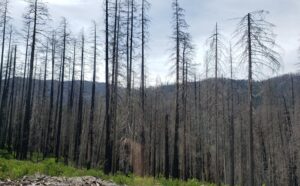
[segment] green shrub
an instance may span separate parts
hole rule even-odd
[[[47,175],[54,176],[61,176],[63,172],[62,167],[61,168],[60,164],[56,163],[54,159],[49,159],[42,162],[44,164],[44,168],[43,173]]]
[[[127,176],[118,172],[118,173],[112,176],[111,174],[110,178],[111,180],[118,184],[125,185],[125,184],[128,185],[133,185],[134,181],[134,179],[133,175],[129,175]]]

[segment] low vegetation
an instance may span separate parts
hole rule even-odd
[[[43,174],[51,176],[77,177],[84,176],[91,176],[103,179],[104,180],[110,180],[116,183],[121,185],[136,186],[153,186],[151,185],[167,186],[213,186],[214,184],[203,183],[196,180],[190,180],[186,182],[178,180],[174,180],[162,178],[145,177],[145,178],[138,177],[131,175],[126,176],[120,173],[113,175],[105,175],[102,170],[98,169],[89,169],[91,170],[83,169],[79,169],[69,166],[67,166],[62,163],[56,163],[53,158],[43,160],[38,162],[28,161],[21,161],[13,159],[8,155],[0,157],[0,180],[11,179],[13,180],[21,178],[26,175]]]

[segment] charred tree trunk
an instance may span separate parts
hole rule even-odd
[[[9,89],[10,77],[11,64],[13,59],[13,49],[11,49],[12,31],[11,29],[10,33],[9,42],[9,46],[8,50],[6,68],[5,73],[5,77],[3,86],[3,90],[1,99],[0,110],[0,132],[1,136],[0,141],[0,146],[3,150],[5,143],[5,139],[7,130],[8,114],[7,110],[8,104],[7,102],[8,100]]]
[[[106,104],[105,111],[105,126],[106,130],[105,147],[105,153],[104,172],[107,174],[111,172],[112,168],[112,144],[113,146],[111,135],[111,120],[109,111],[110,105],[110,97],[109,68],[109,14],[108,10],[109,0],[106,0],[105,3],[105,75],[106,87],[106,91],[105,106]]]
[[[55,65],[55,61],[56,43],[54,34],[54,32],[52,36],[51,47],[51,58],[52,65],[51,76],[50,95],[49,110],[49,114],[47,123],[46,140],[45,148],[44,153],[44,158],[48,156],[49,154],[53,152],[52,148],[53,149],[51,144],[53,144],[51,138],[52,140],[53,125],[54,127],[53,122],[52,116],[53,116],[54,97],[54,77]]]
[[[30,123],[32,112],[32,105],[31,101],[32,91],[33,71],[34,60],[35,54],[36,39],[37,25],[37,19],[38,13],[37,6],[38,0],[35,0],[34,5],[34,11],[33,28],[32,37],[31,52],[29,68],[29,75],[27,91],[26,97],[25,112],[23,126],[22,140],[21,147],[21,151],[19,159],[26,159],[27,157],[28,147],[29,143],[30,127]]]
[[[95,97],[96,79],[96,71],[97,65],[96,67],[97,57],[97,27],[95,21],[94,24],[94,47],[93,72],[93,77],[92,90],[91,105],[90,112],[89,125],[88,144],[88,151],[87,164],[87,168],[89,169],[93,160],[93,146],[94,142],[93,133],[94,115],[95,103]]]
[[[75,133],[74,153],[74,162],[75,160],[77,167],[79,164],[80,153],[81,137],[82,132],[83,114],[83,98],[84,80],[84,51],[85,39],[83,34],[82,36],[81,61],[81,67],[80,84],[79,91],[78,110],[77,119]]]
[[[251,20],[250,22],[251,16],[249,12],[247,19],[248,17],[248,97],[249,121],[249,159],[249,184],[251,185],[255,185],[254,182],[254,154],[253,135],[253,89],[252,70],[252,57],[251,30]]]
[[[230,117],[229,135],[229,152],[230,170],[230,177],[229,182],[230,186],[234,186],[235,184],[235,162],[235,149],[234,147],[235,143],[234,138],[235,134],[234,121],[234,103],[233,90],[234,92],[233,85],[233,63],[231,45],[230,48],[230,78],[231,76],[230,83],[230,95],[229,93],[230,99]]]
[[[27,75],[27,70],[28,52],[29,47],[30,29],[30,24],[28,24],[26,40],[25,58],[24,63],[24,69],[22,82],[21,97],[18,107],[19,107],[18,119],[17,124],[17,130],[16,135],[17,140],[15,140],[14,146],[15,146],[14,148],[16,152],[16,157],[20,157],[21,145],[21,140],[22,126],[23,118],[24,114],[23,109],[25,95],[26,85],[27,79],[26,81]]]
[[[61,73],[60,92],[60,97],[58,121],[56,137],[55,154],[56,161],[58,162],[60,154],[61,140],[61,128],[62,122],[63,108],[64,84],[65,68],[66,50],[66,43],[67,35],[66,31],[67,27],[65,18],[63,18],[63,45],[62,52],[63,52],[62,56]]]
[[[219,138],[218,114],[218,74],[218,52],[218,27],[216,23],[215,43],[215,79],[214,83],[215,88],[214,92],[215,96],[214,98],[215,100],[214,104],[215,114],[215,152],[216,150],[215,157],[215,161],[216,179],[216,184],[219,186],[220,186],[220,180],[219,155]]]
[[[2,44],[1,55],[0,72],[0,94],[1,96],[2,88],[2,73],[3,69],[4,55],[5,46],[6,32],[7,19],[8,5],[8,0],[5,0],[4,5],[5,6],[4,11],[3,18],[2,35]]]
[[[179,7],[178,2],[179,1],[175,0],[175,6],[176,26],[176,51],[176,96],[175,117],[175,127],[174,146],[174,155],[173,159],[172,176],[174,178],[179,178],[179,108],[179,79],[180,51],[180,38],[179,33],[180,35],[179,18]]]
[[[13,71],[12,81],[10,97],[10,101],[9,105],[10,107],[9,118],[9,122],[8,127],[7,134],[6,145],[9,153],[10,152],[11,154],[12,148],[12,142],[13,126],[14,120],[13,115],[14,117],[15,97],[15,85],[16,67],[17,50],[17,46],[15,46],[14,53]]]
[[[169,117],[168,113],[165,117],[165,148],[164,165],[164,176],[165,178],[169,178],[170,172],[170,168],[169,164],[170,160],[169,159],[170,154],[169,153],[169,131],[168,127],[169,123]]]

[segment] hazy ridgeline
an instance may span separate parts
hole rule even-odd
[[[54,157],[59,161],[79,167],[92,168],[103,168],[106,173],[133,173],[143,176],[163,176],[167,178],[180,178],[185,180],[193,178],[218,184],[225,183],[231,185],[298,185],[298,175],[300,132],[299,123],[300,109],[299,104],[300,76],[293,74],[259,81],[268,70],[275,72],[280,68],[280,57],[272,30],[274,26],[266,20],[266,11],[252,11],[239,19],[233,35],[232,44],[226,42],[217,24],[212,23],[214,30],[207,40],[208,49],[204,60],[205,72],[197,72],[194,45],[184,13],[177,0],[173,0],[172,7],[173,11],[171,40],[173,47],[170,51],[171,73],[176,81],[168,86],[157,81],[156,87],[147,86],[147,57],[148,29],[151,21],[147,14],[151,4],[146,0],[105,0],[99,10],[105,15],[104,28],[99,28],[95,21],[87,31],[79,33],[72,33],[65,18],[60,19],[56,28],[49,28],[50,18],[46,4],[41,0],[30,0],[24,14],[24,25],[22,30],[17,30],[11,23],[9,0],[2,0],[0,4],[1,22],[0,107],[0,147],[14,154],[17,159],[39,159]],[[247,68],[248,80],[237,80],[233,79],[235,70],[241,63]],[[97,76],[105,77],[105,83],[96,82]],[[99,72],[100,63],[104,65],[105,75]],[[90,74],[93,80],[86,81]]]

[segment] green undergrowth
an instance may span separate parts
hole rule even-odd
[[[137,186],[214,186],[213,184],[209,184],[200,182],[196,180],[189,180],[185,182],[184,181],[161,178],[144,177],[144,178],[132,175],[126,176],[120,173],[113,175],[105,175],[102,170],[92,169],[89,170],[85,169],[80,169],[69,166],[66,166],[62,163],[56,163],[54,158],[47,159],[38,162],[28,161],[21,161],[13,159],[12,160],[12,156],[2,154],[0,157],[0,180],[10,179],[13,180],[21,178],[26,175],[43,174],[50,176],[78,177],[85,176],[92,176],[106,180],[112,181],[120,185]]]

